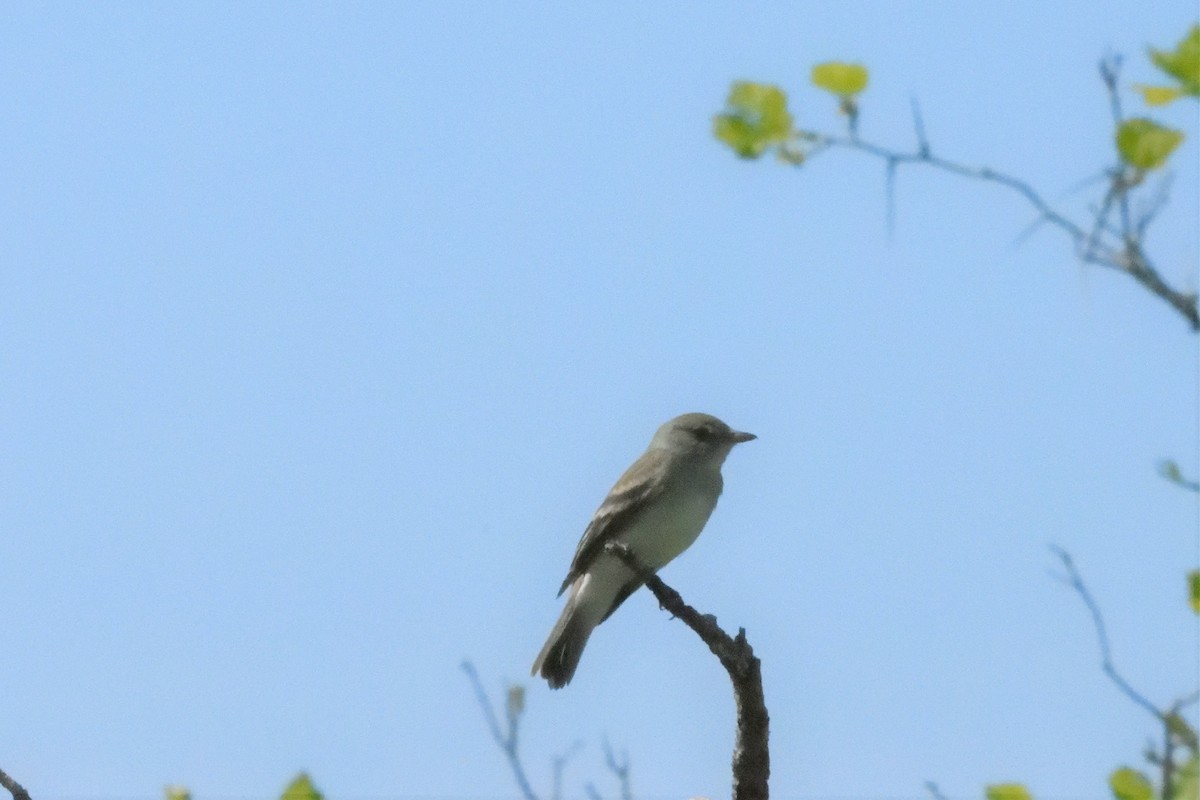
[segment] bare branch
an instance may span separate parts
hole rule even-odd
[[[733,782],[733,800],[764,800],[768,797],[769,759],[768,735],[769,721],[761,682],[761,663],[746,638],[745,630],[740,628],[736,637],[731,637],[717,625],[715,617],[701,614],[683,601],[682,597],[640,562],[628,547],[618,541],[606,544],[606,550],[620,558],[643,579],[662,607],[694,631],[717,657],[729,675],[734,691],[736,711],[736,738],[732,762]]]
[[[1018,247],[1023,244],[1029,238],[1045,223],[1046,219],[1038,217],[1031,222],[1014,237],[1013,244],[1014,248]]]
[[[1174,800],[1174,790],[1178,765],[1176,761],[1176,748],[1184,747],[1194,755],[1200,751],[1196,733],[1180,715],[1179,711],[1200,699],[1200,692],[1194,692],[1175,701],[1167,712],[1161,710],[1133,688],[1117,670],[1113,662],[1106,627],[1098,605],[1085,584],[1070,555],[1060,547],[1052,545],[1051,549],[1059,558],[1068,574],[1062,580],[1080,596],[1092,616],[1101,655],[1102,670],[1124,695],[1156,718],[1162,726],[1162,750],[1157,750],[1153,742],[1148,744],[1144,755],[1149,762],[1159,768],[1163,800]]]
[[[521,793],[526,800],[539,800],[528,780],[519,756],[519,718],[522,710],[521,704],[513,701],[511,691],[506,707],[507,731],[502,731],[490,701],[474,666],[470,661],[464,660],[460,665],[470,680],[494,741],[506,755]]]
[[[1188,320],[1194,331],[1200,331],[1200,313],[1197,309],[1197,293],[1183,293],[1175,290],[1166,284],[1147,261],[1139,246],[1131,242],[1129,251],[1126,255],[1129,261],[1125,271],[1152,293],[1164,300]]]
[[[1136,704],[1140,706],[1162,723],[1166,724],[1166,715],[1144,696],[1133,688],[1116,669],[1112,660],[1111,649],[1104,620],[1098,606],[1079,573],[1069,553],[1060,547],[1052,544],[1051,549],[1060,560],[1067,572],[1066,582],[1081,598],[1090,612],[1096,632],[1100,652],[1102,670],[1124,695]]]
[[[0,770],[0,786],[10,792],[14,800],[32,800],[26,789],[19,783],[2,770]]]

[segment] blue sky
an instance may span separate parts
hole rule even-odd
[[[573,685],[554,694],[525,675],[560,607],[554,596],[581,531],[602,495],[665,418],[705,410],[761,437],[730,456],[724,496],[703,537],[662,576],[731,630],[743,625],[764,663],[776,797],[918,797],[927,778],[954,797],[979,797],[985,782],[1024,780],[1040,798],[1105,796],[1108,771],[1137,759],[1154,726],[1104,680],[1083,604],[1052,577],[1051,541],[1070,549],[1106,613],[1119,667],[1159,704],[1197,687],[1196,622],[1183,605],[1183,573],[1197,562],[1197,501],[1155,475],[1164,456],[1197,474],[1197,340],[1167,307],[1120,276],[1076,264],[1063,237],[1046,230],[1016,245],[1030,209],[1001,190],[914,168],[899,174],[895,231],[888,235],[880,164],[836,153],[800,169],[737,160],[709,135],[732,79],[773,80],[789,90],[798,125],[835,131],[832,102],[807,84],[809,66],[827,59],[863,60],[873,76],[862,101],[862,136],[901,148],[912,144],[909,98],[918,97],[937,153],[1026,176],[1054,203],[1082,218],[1100,186],[1078,186],[1112,160],[1109,115],[1094,64],[1108,48],[1128,53],[1125,84],[1156,79],[1143,47],[1173,45],[1196,18],[1192,2],[1047,3],[537,4],[20,4],[0,12],[3,180],[0,184],[0,442],[0,610],[0,764],[40,798],[156,797],[165,783],[186,783],[198,798],[271,797],[301,768],[331,797],[511,797],[516,791],[457,664],[470,657],[497,696],[509,679],[530,685],[523,743],[534,782],[548,792],[551,756],[584,741],[566,776],[573,797],[588,779],[612,797],[599,746],[603,736],[630,753],[639,798],[727,795],[733,711],[724,674],[691,633],[639,593],[594,635]],[[1194,289],[1198,255],[1195,103],[1157,114],[1190,134],[1177,159],[1173,197],[1148,245],[1167,279]]]

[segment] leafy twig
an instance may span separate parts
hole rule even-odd
[[[881,159],[885,164],[888,228],[894,225],[894,197],[895,173],[900,165],[921,164],[966,178],[997,184],[1021,196],[1038,214],[1037,222],[1049,223],[1067,234],[1073,243],[1076,255],[1081,261],[1125,273],[1169,305],[1187,320],[1193,332],[1200,332],[1200,314],[1195,293],[1184,292],[1168,285],[1142,248],[1145,231],[1166,200],[1162,190],[1136,220],[1130,208],[1130,192],[1144,182],[1144,174],[1122,163],[1107,171],[1109,187],[1089,226],[1081,225],[1053,207],[1026,181],[987,167],[972,167],[933,154],[918,106],[913,102],[913,114],[917,143],[913,152],[903,152],[862,140],[855,130],[844,136],[802,131],[795,135],[807,146],[802,158],[792,158],[792,163],[799,164],[828,150],[838,148],[856,151]],[[1101,61],[1100,71],[1115,122],[1119,125],[1124,120],[1119,95],[1120,57],[1110,56]],[[1109,216],[1114,207],[1119,221],[1109,224]]]
[[[731,637],[717,625],[715,617],[701,614],[683,601],[682,597],[640,562],[628,547],[618,542],[606,544],[606,550],[620,558],[643,579],[662,607],[694,631],[717,657],[729,675],[734,690],[736,710],[736,738],[732,762],[733,780],[733,800],[765,800],[768,796],[769,760],[768,734],[769,722],[762,686],[760,662],[746,638],[745,630],[740,628],[736,637]]]

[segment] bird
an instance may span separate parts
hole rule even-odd
[[[736,431],[716,417],[705,413],[687,413],[669,420],[658,428],[645,452],[618,479],[584,531],[558,595],[570,590],[561,614],[533,664],[531,674],[545,679],[552,690],[562,688],[572,680],[587,642],[594,628],[608,618],[644,581],[620,557],[606,550],[607,543],[623,542],[639,563],[655,573],[694,543],[712,513],[723,488],[722,465],[734,446],[757,438],[754,434]]]

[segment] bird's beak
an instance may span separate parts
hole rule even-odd
[[[735,443],[744,443],[758,438],[755,434],[745,432],[733,431],[730,439]]]

